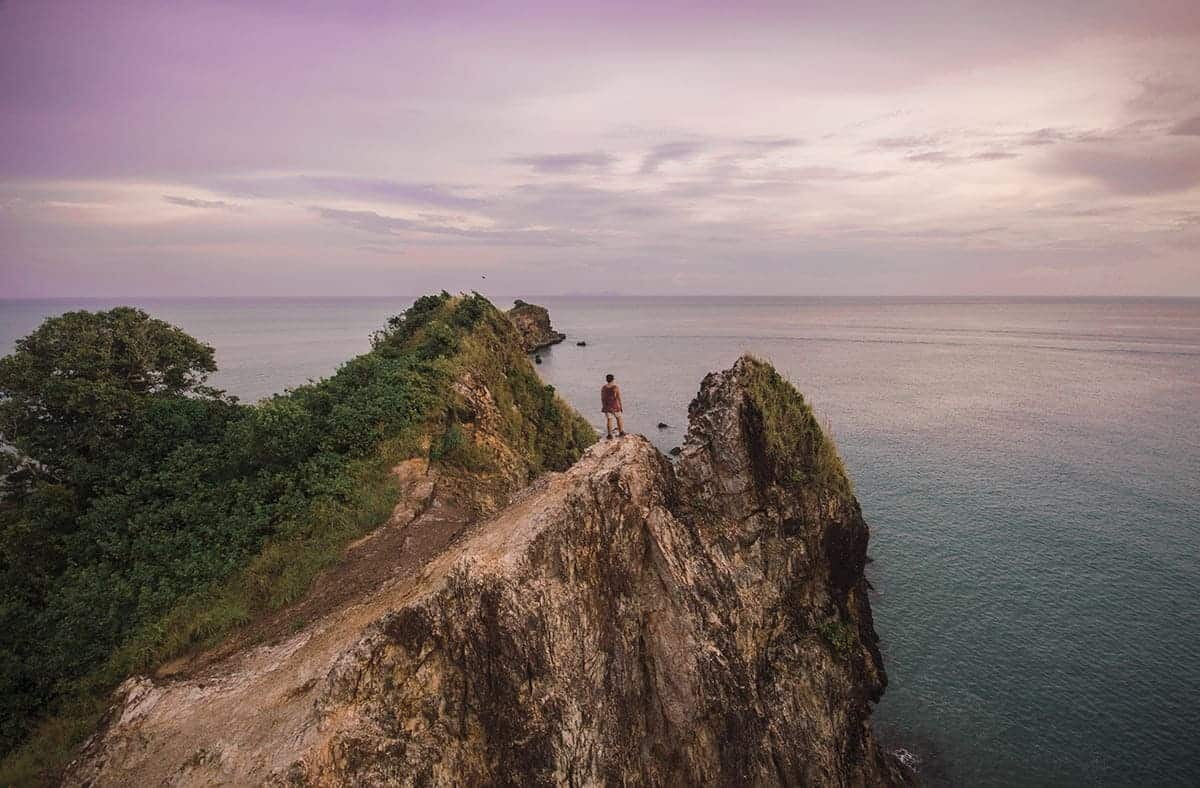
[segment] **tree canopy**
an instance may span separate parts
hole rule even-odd
[[[189,394],[215,399],[219,393],[203,387],[208,375],[216,370],[213,348],[200,342],[178,328],[129,306],[102,312],[75,311],[46,320],[35,332],[17,342],[15,352],[0,360],[0,438],[59,478],[66,478],[79,463],[94,462],[115,449],[122,450],[136,428],[139,413],[156,397],[175,398]]]

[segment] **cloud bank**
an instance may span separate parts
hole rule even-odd
[[[124,0],[115,4],[0,2],[0,288],[6,295],[401,294],[478,287],[483,273],[496,293],[566,292],[848,294],[1068,293],[1200,295],[1200,7],[1170,0],[973,5],[969,11],[939,3],[563,3],[471,4],[159,3]]]

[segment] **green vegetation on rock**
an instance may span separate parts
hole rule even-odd
[[[768,363],[747,355],[743,371],[745,384],[750,398],[760,419],[766,454],[776,478],[797,483],[814,483],[825,489],[841,495],[852,495],[852,486],[833,440],[822,427],[801,393]]]
[[[56,766],[97,721],[109,691],[125,677],[219,642],[239,626],[300,599],[320,571],[337,561],[346,543],[384,522],[398,501],[390,469],[403,459],[420,456],[470,472],[490,470],[499,459],[472,439],[456,383],[468,377],[487,389],[499,407],[504,444],[527,475],[569,466],[596,437],[593,430],[537,378],[508,320],[480,295],[453,297],[446,293],[422,297],[372,337],[372,351],[347,362],[331,377],[248,406],[202,384],[215,367],[212,349],[136,309],[70,313],[47,321],[0,362],[0,435],[18,454],[4,454],[4,494],[0,510],[0,753],[10,753],[0,771],[0,784],[33,782]]]
[[[838,620],[830,620],[819,625],[818,631],[822,637],[828,644],[835,654],[842,656],[849,656],[859,644],[857,633],[857,628],[854,624]]]

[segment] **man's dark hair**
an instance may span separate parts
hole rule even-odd
[[[614,380],[614,376],[611,374],[607,374],[606,377],[606,382],[610,383]]]

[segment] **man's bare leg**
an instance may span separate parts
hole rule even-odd
[[[624,436],[625,432],[623,426],[622,414],[618,412],[614,414],[616,419],[618,430],[619,436]]]
[[[605,413],[606,423],[606,439],[611,438],[612,436],[612,428],[613,414],[607,412]],[[618,418],[618,424],[620,424],[619,417]]]

